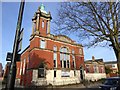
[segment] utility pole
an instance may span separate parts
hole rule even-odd
[[[14,90],[14,87],[16,75],[16,62],[19,56],[20,59],[18,52],[19,53],[22,39],[21,35],[23,31],[24,30],[21,30],[22,19],[24,8],[25,1],[23,0],[21,0],[21,2],[20,6],[18,19],[17,24],[15,37],[14,41],[13,52],[9,55],[11,55],[11,59],[10,57],[11,63],[10,68],[7,79],[6,89],[9,90]]]

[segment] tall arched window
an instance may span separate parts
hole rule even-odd
[[[74,70],[76,67],[75,56],[75,54],[74,56],[75,52],[76,51],[72,50],[72,54],[73,66]]]
[[[33,33],[36,32],[36,22],[33,22]]]
[[[58,51],[57,50],[57,46],[54,46],[53,49],[54,52]]]
[[[53,53],[54,64],[54,68],[57,68],[57,47],[55,46],[53,47],[54,55]]]
[[[94,65],[94,73],[98,73],[98,66],[96,65]]]
[[[73,62],[72,65],[73,63],[74,72],[74,76],[76,76],[76,67],[75,56],[75,52],[76,51],[72,50],[72,58]]]
[[[42,28],[44,28],[44,21],[42,21]]]
[[[70,57],[69,50],[65,47],[64,47],[60,49],[60,57],[61,67],[64,68],[70,68]]]

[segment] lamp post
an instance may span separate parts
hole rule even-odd
[[[24,2],[25,4],[24,0],[22,0],[20,6],[18,19],[17,24],[15,37],[14,41],[13,52],[11,55],[11,61],[10,70],[8,74],[7,82],[6,89],[9,90],[14,90],[14,87],[16,75],[16,62],[19,56],[19,54],[18,54],[21,48],[20,49],[22,38],[21,33],[22,35],[23,30],[21,30],[22,19],[24,8]]]

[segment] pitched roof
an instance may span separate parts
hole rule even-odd
[[[117,61],[106,61],[108,62],[103,62],[106,64],[117,64]]]
[[[88,63],[93,64],[91,63],[96,62],[100,64],[104,64],[103,59],[96,59],[94,60],[86,60],[85,63],[87,64]]]

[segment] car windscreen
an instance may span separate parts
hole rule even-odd
[[[117,85],[118,84],[118,80],[113,80],[109,79],[111,80],[107,80],[103,83],[106,85]]]

